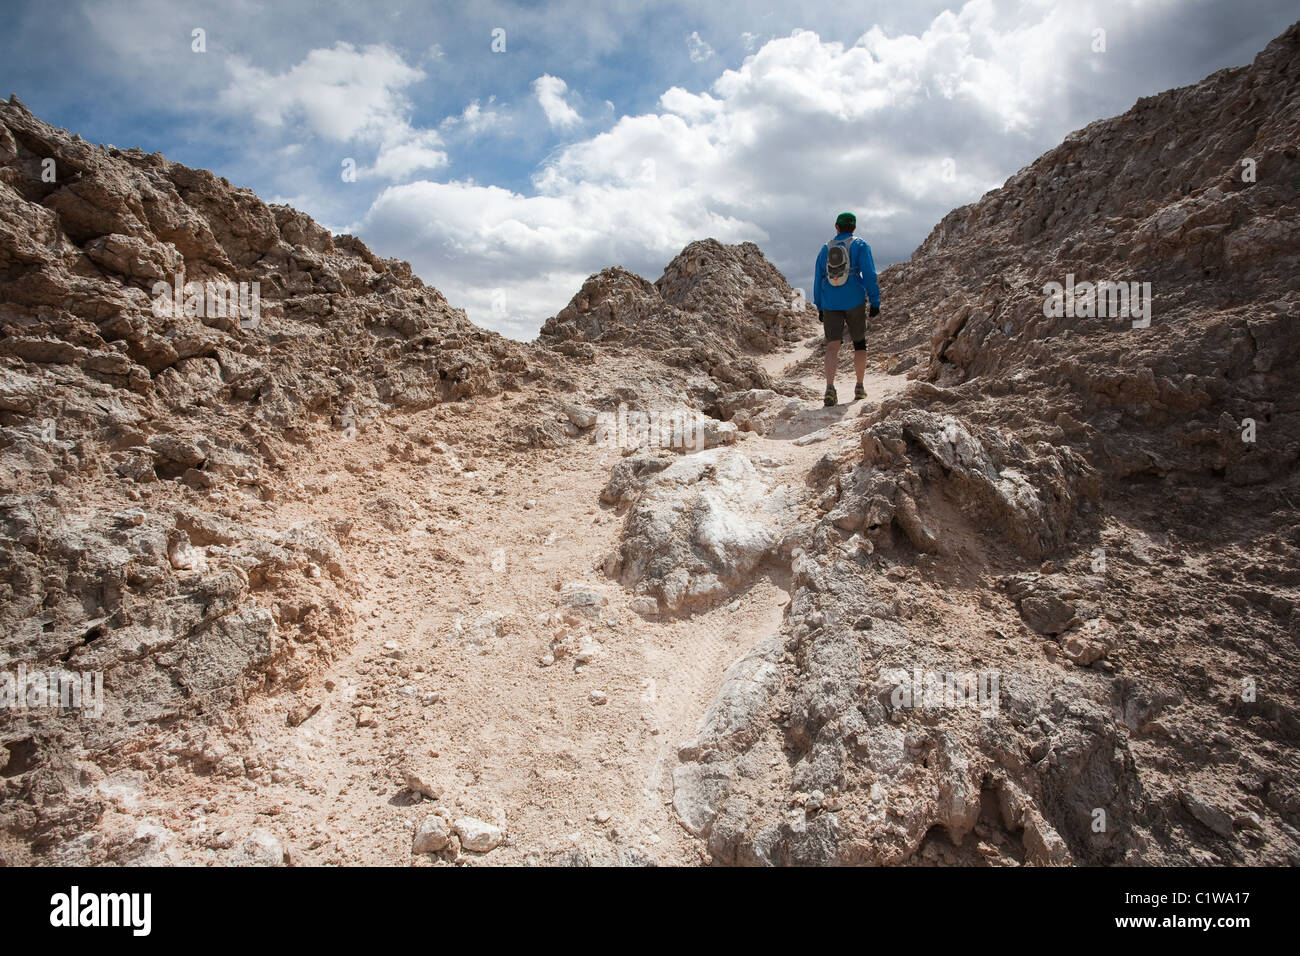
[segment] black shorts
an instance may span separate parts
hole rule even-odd
[[[823,322],[826,341],[842,341],[846,323],[850,333],[851,341],[858,342],[865,340],[866,334],[866,304],[865,302],[852,309],[848,310],[823,310]]]

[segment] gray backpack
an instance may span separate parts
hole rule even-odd
[[[851,271],[850,247],[855,237],[851,237],[847,239],[832,239],[826,245],[827,254],[826,263],[826,274],[830,285],[837,287],[842,286],[847,282]]]

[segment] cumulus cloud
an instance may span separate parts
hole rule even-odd
[[[484,107],[477,98],[469,103],[459,115],[449,116],[439,125],[443,131],[458,131],[470,136],[475,136],[504,125],[506,119],[504,111],[496,105],[496,95],[490,95]]]
[[[581,116],[565,100],[564,96],[568,88],[564,80],[549,74],[544,74],[533,82],[533,90],[551,127],[566,130],[581,123]]]
[[[375,147],[376,155],[373,165],[357,167],[357,178],[373,176],[394,180],[446,165],[448,159],[436,130],[416,130],[409,121],[410,104],[400,91],[425,77],[422,71],[406,64],[400,55],[383,44],[358,48],[342,41],[333,47],[311,50],[302,61],[282,74],[272,74],[233,56],[229,63],[230,81],[218,100],[229,111],[246,114],[264,126],[316,136],[329,141]]]
[[[407,105],[398,90],[423,78],[423,72],[407,65],[398,53],[382,45],[359,49],[342,41],[331,48],[311,50],[302,61],[282,74],[272,74],[248,63],[241,57],[232,57],[229,63],[230,83],[220,95],[221,103],[231,110],[241,111],[267,126],[281,127],[298,119],[315,134],[340,143],[404,123]]]

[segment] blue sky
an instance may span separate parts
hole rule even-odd
[[[597,3],[200,3],[106,0],[82,3],[7,3],[0,45],[0,93],[16,93],[39,117],[95,141],[158,152],[304,210],[332,229],[358,233],[378,254],[400,256],[480,324],[524,340],[565,304],[588,274],[618,263],[652,278],[691,239],[755,240],[798,287],[839,209],[853,209],[881,267],[907,257],[944,213],[996,186],[1074,129],[1125,110],[1139,97],[1197,80],[1216,69],[1245,63],[1295,18],[1294,2],[1202,0],[973,0],[969,2]]]

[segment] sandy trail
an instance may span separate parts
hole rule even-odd
[[[374,424],[350,441],[341,439],[296,465],[288,483],[304,492],[278,509],[278,525],[342,514],[355,519],[347,560],[362,586],[354,643],[300,695],[261,696],[249,706],[248,778],[193,777],[183,790],[154,794],[142,809],[185,814],[197,844],[262,827],[289,846],[293,863],[410,865],[431,862],[410,852],[413,828],[435,806],[503,826],[507,842],[489,854],[462,858],[475,863],[636,862],[698,864],[702,853],[676,822],[670,803],[677,748],[690,737],[730,664],[779,625],[788,596],[781,574],[769,571],[731,601],[693,617],[645,619],[629,611],[629,596],[598,569],[601,557],[616,547],[623,518],[598,500],[620,451],[584,444],[566,450],[494,453],[512,439],[513,400],[496,398]],[[808,444],[750,435],[741,447],[777,482],[796,484],[865,403],[812,411],[828,439]],[[599,622],[575,616],[566,627],[599,642],[600,654],[584,665],[567,656],[542,666],[565,606],[561,589],[576,582],[607,597]],[[407,791],[402,770],[415,766],[443,791],[438,800],[420,802]],[[395,455],[406,437],[425,433],[446,445],[446,452]],[[767,359],[774,375],[820,351],[807,343]],[[901,386],[902,378],[872,374],[869,389],[880,398]],[[301,703],[320,709],[295,728],[286,719],[291,708]]]

